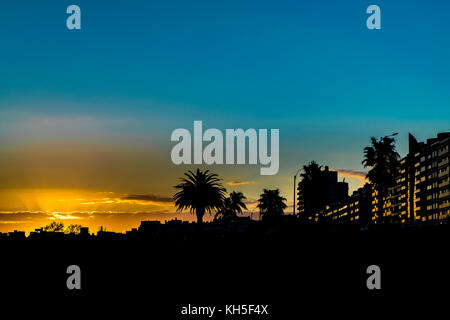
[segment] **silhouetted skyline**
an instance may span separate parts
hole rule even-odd
[[[349,197],[348,183],[338,180],[338,171],[330,170],[328,166],[323,167],[313,161],[301,168],[301,179],[295,187],[298,197],[296,217],[304,221],[319,223],[347,223],[360,224],[363,228],[368,224],[388,222],[405,223],[433,222],[432,223],[448,222],[450,197],[449,188],[449,166],[450,133],[439,133],[436,138],[430,138],[425,142],[419,142],[409,133],[409,153],[400,160],[396,150],[395,140],[390,136],[370,139],[371,145],[364,148],[363,162],[369,169],[364,187],[357,190]],[[69,222],[68,226],[75,227],[81,225],[93,229],[97,229],[105,226],[111,230],[123,232],[132,228],[142,220],[169,220],[174,217],[197,222],[219,220],[230,223],[240,215],[256,220],[255,216],[264,217],[275,217],[289,212],[292,207],[286,204],[286,199],[279,188],[270,189],[264,188],[258,199],[249,199],[241,192],[236,190],[242,183],[226,184],[223,178],[207,169],[203,170],[198,169],[194,171],[187,171],[173,187],[173,197],[131,194],[113,197],[113,192],[100,193],[104,197],[94,201],[81,198],[73,199],[87,205],[133,203],[153,204],[167,209],[159,212],[139,212],[135,213],[90,211],[80,212],[67,211],[57,212],[3,212],[0,217],[2,222],[0,232],[19,230],[30,232],[40,224]],[[14,222],[8,219],[21,219]],[[60,199],[63,203],[70,200]]]
[[[197,166],[175,166],[170,160],[170,134],[174,129],[190,127],[194,120],[201,120],[207,128],[280,128],[280,171],[275,177],[259,176],[259,166],[204,166],[224,178],[224,184],[229,191],[240,191],[247,197],[249,212],[253,209],[262,189],[280,189],[290,210],[293,204],[292,175],[304,164],[314,160],[340,172],[353,192],[365,183],[361,151],[367,144],[368,138],[398,132],[398,151],[402,157],[407,153],[408,132],[413,133],[420,141],[450,129],[449,86],[450,22],[446,15],[450,4],[437,0],[412,4],[402,1],[382,3],[383,29],[375,31],[368,30],[365,23],[367,5],[355,0],[336,2],[330,0],[306,4],[296,1],[287,1],[282,4],[250,0],[216,3],[201,0],[194,4],[176,0],[171,2],[115,1],[106,5],[101,1],[81,1],[77,3],[83,10],[83,29],[69,32],[65,25],[66,5],[48,0],[30,4],[20,0],[3,2],[0,12],[2,48],[0,55],[0,191],[1,230],[22,229],[32,230],[34,225],[25,224],[27,220],[46,222],[51,218],[69,221],[96,220],[96,226],[111,220],[111,228],[127,228],[143,219],[163,219],[176,217],[175,209],[166,199],[171,197],[173,184],[187,170],[195,170]],[[187,213],[182,219],[193,219]]]

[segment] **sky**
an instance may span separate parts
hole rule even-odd
[[[263,188],[280,188],[292,210],[294,172],[312,159],[339,172],[353,190],[364,184],[363,150],[372,135],[378,137],[398,132],[397,147],[403,157],[407,152],[407,136],[409,131],[422,141],[450,128],[450,59],[450,3],[435,0],[423,1],[170,1],[37,1],[3,0],[0,6],[0,231],[30,230],[55,220],[86,225],[95,231],[100,225],[122,232],[138,225],[141,219],[169,220],[174,218],[193,219],[188,213],[176,214],[171,201],[175,185],[186,170],[196,169],[194,165],[174,165],[171,161],[171,132],[179,127],[193,131],[193,120],[202,120],[204,128],[280,129],[280,170],[276,176],[259,176],[259,165],[223,165],[201,166],[219,174],[228,191],[242,191],[248,198],[250,212]],[[71,3],[81,7],[81,30],[68,30],[66,9]],[[368,30],[366,8],[375,3],[381,8],[381,30]]]

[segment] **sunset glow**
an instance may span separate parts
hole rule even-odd
[[[195,6],[182,0],[169,6],[163,2],[131,5],[123,0],[109,5],[106,11],[100,2],[81,1],[86,14],[82,30],[67,30],[64,21],[66,15],[64,6],[51,1],[41,1],[28,5],[25,11],[21,2],[8,1],[0,11],[0,21],[9,28],[1,28],[0,129],[0,232],[22,229],[29,231],[55,220],[89,226],[94,232],[101,224],[112,230],[122,231],[138,226],[141,220],[194,219],[189,213],[176,213],[171,199],[176,185],[187,170],[196,170],[197,165],[175,165],[171,159],[171,133],[178,128],[193,128],[194,121],[201,121],[205,128],[215,128],[222,133],[228,128],[279,129],[279,170],[272,176],[260,176],[261,164],[199,165],[219,175],[228,192],[241,191],[250,202],[247,214],[255,214],[254,204],[264,188],[279,188],[288,205],[285,213],[292,213],[294,173],[312,160],[339,172],[339,179],[348,181],[350,193],[364,184],[363,150],[371,136],[379,137],[397,132],[397,149],[401,156],[407,155],[409,131],[421,142],[448,129],[450,90],[450,65],[448,61],[450,43],[444,31],[450,29],[446,11],[447,3],[439,3],[440,11],[419,4],[406,14],[402,3],[383,3],[384,16],[382,30],[368,30],[365,24],[366,6],[357,1],[314,3],[288,2],[280,6],[273,2],[234,2],[219,4],[202,0]]]

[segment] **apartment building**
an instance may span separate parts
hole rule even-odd
[[[414,204],[411,211],[413,220],[425,222],[429,221],[434,222],[438,222],[448,218],[449,214],[449,203],[450,199],[449,184],[449,155],[450,133],[440,133],[436,138],[428,139],[426,142],[418,143],[414,146],[416,152],[414,154]]]
[[[400,160],[399,175],[396,179],[396,184],[390,189],[383,203],[384,222],[395,223],[409,223],[413,222],[430,223],[441,223],[450,219],[450,188],[449,179],[450,163],[449,159],[450,139],[450,132],[438,134],[436,138],[429,139],[425,142],[418,142],[414,136],[409,133],[409,154]],[[360,223],[365,224],[367,220],[375,224],[379,221],[378,191],[371,185],[364,186],[347,199],[329,204],[324,209],[316,214],[314,220],[319,221],[320,215],[325,221],[337,223]]]
[[[349,198],[348,193],[348,184],[344,181],[338,181],[338,171],[330,170],[328,166],[324,166],[326,167],[320,171],[319,181],[313,190],[304,190],[301,183],[298,184],[297,193],[298,207],[298,215],[309,220],[317,220],[318,214],[317,212],[313,212],[315,208],[320,208],[321,211],[326,206],[330,204],[336,204],[346,200]]]

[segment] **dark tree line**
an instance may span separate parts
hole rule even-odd
[[[177,191],[173,197],[177,211],[188,210],[197,216],[197,223],[202,224],[204,215],[206,212],[210,214],[215,210],[215,221],[231,222],[235,221],[240,213],[247,209],[245,202],[246,198],[241,192],[231,192],[228,198],[226,195],[226,190],[217,174],[212,173],[208,170],[204,171],[198,169],[194,172],[188,171],[175,188]],[[280,195],[280,189],[270,190],[264,189],[258,201],[257,207],[263,220],[271,220],[282,215],[286,207],[285,203],[286,199]]]

